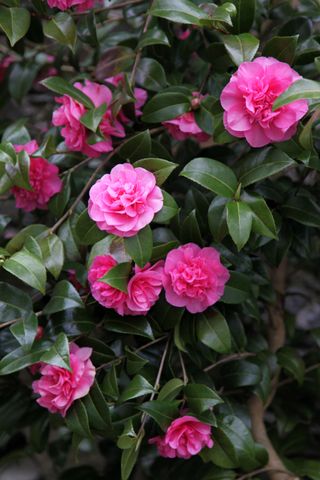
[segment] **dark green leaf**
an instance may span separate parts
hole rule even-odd
[[[51,234],[43,238],[40,238],[37,242],[41,250],[42,258],[44,264],[47,270],[53,275],[55,279],[58,279],[64,264],[64,249],[63,244],[59,237],[55,234]]]
[[[306,197],[295,197],[290,198],[281,208],[281,212],[282,212],[284,216],[304,225],[311,227],[320,228],[320,208],[315,202],[310,199]]]
[[[237,14],[233,20],[233,24],[235,33],[239,33],[246,32],[250,31],[252,25],[254,21],[255,15],[256,0],[232,0],[237,10]]]
[[[272,213],[266,203],[264,199],[255,195],[246,193],[241,196],[241,199],[247,203],[250,207],[252,214],[252,230],[261,235],[266,236],[272,238],[276,238],[277,234],[275,222]]]
[[[300,35],[296,35],[292,36],[286,36],[272,37],[266,44],[263,49],[262,55],[267,56],[273,57],[281,61],[287,63],[291,66],[294,61],[298,39]]]
[[[149,90],[153,91],[158,92],[164,89],[168,84],[165,71],[161,64],[157,61],[151,58],[143,58],[140,62],[137,68],[136,79],[137,83],[143,87]]]
[[[80,121],[82,124],[90,130],[94,132],[96,132],[99,125],[102,119],[106,112],[107,108],[107,105],[108,104],[104,103],[98,107],[91,109],[81,116]]]
[[[55,342],[50,349],[45,352],[41,357],[41,361],[42,361],[51,365],[57,366],[66,369],[70,371],[71,369],[70,365],[69,352],[69,343],[67,338],[64,333],[60,333],[57,337]]]
[[[239,35],[225,35],[222,40],[227,51],[234,64],[238,66],[243,62],[252,60],[257,52],[259,47],[259,40],[251,34],[247,33],[243,33]]]
[[[43,31],[46,36],[54,40],[63,45],[67,45],[74,52],[77,38],[77,32],[76,25],[72,17],[68,13],[62,12],[58,12],[52,19],[48,21],[45,20],[43,23]]]
[[[197,335],[199,340],[210,348],[220,353],[226,353],[230,352],[231,348],[231,336],[229,328],[227,323],[225,319],[218,311],[212,310],[208,310],[203,313],[197,315],[196,323]]]
[[[152,5],[149,13],[153,16],[164,18],[173,22],[181,23],[186,24],[201,25],[201,20],[209,20],[210,18],[205,12],[195,5],[192,1],[188,0],[155,0]]]
[[[251,282],[247,276],[239,272],[230,271],[230,279],[226,285],[223,297],[221,299],[222,302],[230,304],[236,304],[241,303],[250,295],[251,287]]]
[[[106,233],[100,230],[97,226],[95,222],[89,217],[87,208],[79,216],[76,223],[75,230],[80,244],[85,245],[91,245],[97,242],[106,236]]]
[[[134,236],[125,238],[124,241],[125,250],[132,259],[138,266],[143,267],[149,262],[152,254],[153,241],[151,227],[147,226],[141,230]]]
[[[134,323],[131,318],[127,319],[110,319],[106,320],[105,325],[107,330],[119,333],[129,334],[134,335],[141,336],[152,339],[154,338],[152,330],[146,318],[142,317],[135,317]]]
[[[136,441],[130,448],[125,449],[122,451],[121,460],[121,480],[128,480],[134,467],[138,457],[139,453],[139,448],[137,444],[136,445]]]
[[[15,8],[17,7],[8,8],[0,5],[0,28],[4,31],[10,42],[11,46],[14,46],[27,32],[29,28],[31,16],[29,11],[25,8]]]
[[[89,423],[90,427],[98,431],[104,431],[110,434],[110,429],[112,431],[110,414],[108,405],[103,395],[97,382],[95,382],[91,388],[89,392],[82,401],[87,413]]]
[[[156,401],[151,401],[143,403],[139,408],[142,411],[146,413],[157,422],[158,425],[164,430],[172,421],[176,417],[178,417],[178,411],[179,401],[166,401],[154,400]]]
[[[194,413],[199,414],[207,410],[211,409],[215,406],[223,402],[223,401],[218,394],[206,385],[198,384],[188,384],[184,390],[187,400],[189,406]]]
[[[27,251],[21,251],[16,253],[11,257],[4,262],[3,267],[4,269],[24,282],[34,288],[38,290],[43,294],[45,293],[46,283],[46,272],[45,268],[41,262],[38,258]]]
[[[238,183],[236,177],[230,168],[222,163],[209,158],[196,158],[186,165],[180,174],[181,175],[197,183],[215,193],[224,197],[232,198],[237,188]]]
[[[181,238],[184,243],[192,242],[198,244],[202,245],[203,243],[202,237],[198,221],[197,219],[196,210],[192,210],[189,214],[185,219],[181,227]]]
[[[0,375],[7,375],[21,370],[35,363],[39,362],[43,354],[46,350],[46,348],[40,348],[34,349],[30,352],[26,352],[23,347],[19,347],[12,351],[7,355],[1,359],[0,364]]]
[[[184,385],[184,383],[181,379],[175,378],[173,378],[167,382],[161,389],[158,396],[158,400],[161,401],[171,401],[175,399],[178,396]]]
[[[10,328],[11,333],[12,333],[19,343],[26,351],[30,351],[36,336],[37,332],[38,323],[37,316],[32,312],[30,315],[23,319],[18,322],[14,323]]]
[[[87,412],[82,400],[77,400],[72,406],[68,412],[66,419],[66,423],[69,429],[80,437],[83,438],[91,438],[91,434]]]
[[[144,168],[149,171],[150,171],[155,175],[156,179],[157,185],[161,186],[169,176],[178,166],[178,164],[169,161],[164,159],[158,158],[143,158],[134,163],[134,167],[140,167]]]
[[[56,284],[53,290],[52,295],[48,304],[44,308],[43,313],[48,315],[72,308],[84,308],[84,306],[80,296],[78,292],[72,284],[66,280],[62,280]]]
[[[160,44],[163,45],[170,46],[170,44],[167,36],[164,31],[163,31],[157,27],[155,27],[148,30],[141,37],[138,44],[138,48],[140,48],[141,49],[151,45],[156,45]]]
[[[50,90],[54,91],[56,93],[63,95],[68,95],[89,109],[94,108],[94,106],[90,98],[63,78],[56,76],[52,76],[54,77],[49,77],[42,81],[41,83]]]
[[[259,366],[255,364],[245,360],[240,360],[238,361],[230,362],[226,364],[221,366],[221,378],[223,378],[224,385],[228,388],[233,388],[256,385],[260,383],[262,376]]]
[[[102,386],[102,390],[105,395],[115,401],[118,399],[119,395],[118,381],[117,378],[116,367],[113,365],[109,371],[104,378]]]
[[[272,147],[267,147],[257,152],[253,152],[243,159],[240,159],[237,170],[239,180],[243,187],[245,187],[269,177],[295,164],[294,160],[282,151]]]
[[[302,385],[304,380],[305,366],[303,360],[299,356],[295,349],[291,347],[283,347],[277,352],[277,356],[279,365],[285,369],[289,374],[295,378],[300,385]]]
[[[239,201],[232,201],[227,204],[227,222],[228,230],[230,235],[237,247],[238,251],[240,251],[249,239],[251,231],[252,221],[252,213],[250,207],[246,203]]]
[[[124,292],[127,292],[127,287],[129,275],[132,267],[131,262],[124,262],[126,263],[121,263],[112,268],[102,277],[99,280],[115,288]]]
[[[120,149],[119,154],[122,158],[133,161],[146,157],[150,154],[151,150],[151,138],[149,130],[146,130],[142,132],[135,135],[127,140],[122,144]],[[137,165],[135,162],[134,167],[143,166],[141,167],[149,169],[143,165]]]
[[[154,388],[144,377],[140,375],[136,375],[125,389],[121,394],[119,400],[120,402],[124,402],[131,399],[150,394],[154,392]]]
[[[161,122],[175,118],[180,115],[189,111],[191,107],[189,97],[184,94],[180,93],[172,92],[166,93],[160,93],[156,95],[148,102],[144,108],[143,113],[142,120],[147,123],[156,123]]]
[[[0,323],[2,323],[21,318],[27,318],[32,310],[32,302],[30,297],[25,293],[23,291],[8,283],[0,282]]]

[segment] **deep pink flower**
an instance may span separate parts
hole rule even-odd
[[[167,256],[165,261],[163,283],[167,301],[172,305],[179,307],[185,307],[189,312],[194,313],[202,312],[215,303],[221,298],[224,292],[225,283],[228,281],[230,276],[228,270],[221,264],[219,252],[215,249],[211,247],[201,248],[197,245],[193,243],[189,243],[170,251]]]
[[[34,392],[39,394],[40,398],[37,399],[37,403],[43,407],[48,409],[51,413],[59,413],[64,417],[74,401],[87,395],[94,381],[95,375],[95,368],[90,359],[93,349],[85,347],[81,348],[74,343],[70,343],[70,360],[71,372],[65,369],[60,367],[44,364],[40,368],[41,378],[31,384]]]
[[[174,420],[168,428],[164,436],[160,436],[149,439],[149,444],[156,444],[160,455],[164,457],[175,458],[175,457],[187,459],[194,455],[196,455],[205,447],[212,448],[214,444],[213,440],[211,437],[211,426],[206,424],[191,416],[186,415]]]
[[[132,315],[146,315],[159,298],[162,289],[163,261],[160,261],[151,267],[149,263],[142,269],[137,266],[135,268],[135,273],[129,281],[128,284],[128,295],[126,301],[126,310],[125,314]]]
[[[62,105],[54,112],[52,121],[54,126],[62,126],[61,134],[65,139],[67,147],[72,151],[79,151],[88,156],[94,158],[100,156],[100,154],[109,152],[113,149],[111,136],[122,137],[126,136],[123,126],[118,120],[113,118],[110,108],[109,109],[112,99],[112,93],[109,88],[103,85],[85,80],[84,85],[78,82],[73,85],[87,95],[92,101],[95,107],[99,107],[103,104],[107,104],[107,110],[100,123],[99,128],[101,135],[103,135],[103,139],[89,144],[91,133],[79,120],[88,110],[80,103],[67,95],[56,98],[56,101]]]
[[[50,8],[56,8],[63,11],[69,9],[76,6],[76,10],[79,12],[91,9],[93,8],[96,2],[93,0],[47,0]]]
[[[37,208],[46,210],[49,199],[62,189],[62,182],[59,176],[59,170],[57,166],[50,164],[47,160],[40,157],[34,157],[30,156],[30,160],[29,180],[33,190],[28,190],[14,185],[11,190],[16,200],[16,207],[21,208],[28,212]],[[32,155],[38,148],[37,142],[33,140],[23,145],[15,145],[15,150],[18,152],[24,150],[30,155]]]
[[[90,197],[88,207],[89,216],[95,221],[100,229],[112,234],[124,237],[129,237],[133,236],[152,221],[154,216],[163,206],[163,198],[161,190],[156,184],[156,180],[154,174],[142,168],[134,168],[130,163],[116,165],[109,174],[105,175],[92,186],[89,195]]]
[[[110,269],[117,265],[116,260],[110,255],[102,255],[94,258],[94,259],[89,269],[88,275],[88,279],[92,295],[100,304],[107,308],[113,308],[119,315],[124,315],[125,305],[127,294],[119,290],[108,285],[100,280]]]
[[[245,138],[252,147],[261,147],[274,142],[280,142],[288,140],[295,134],[299,120],[308,112],[308,104],[306,100],[297,100],[272,112],[273,102],[293,83],[301,78],[290,66],[271,57],[260,57],[251,62],[245,62],[241,64],[237,71],[223,90],[220,98],[222,107],[225,111],[224,116],[224,125],[229,133],[240,138]]]
[[[6,75],[6,73],[9,67],[14,61],[15,60],[13,56],[8,55],[8,56],[3,57],[0,61],[0,81],[1,83],[4,79]]]
[[[142,111],[141,109],[146,102],[148,97],[147,91],[141,88],[135,87],[134,90],[135,103],[134,104],[136,118],[142,115]],[[105,81],[115,86],[116,87],[120,84],[124,85],[124,75],[125,74],[121,73],[114,76],[106,78]],[[120,121],[126,124],[130,121],[125,115],[121,109],[119,116]]]
[[[177,140],[181,141],[185,140],[189,138],[193,138],[199,142],[205,142],[211,137],[201,129],[198,125],[195,119],[194,111],[189,111],[173,119],[162,122],[172,137]],[[193,108],[197,108],[204,96],[197,92],[192,92],[193,98],[191,104]]]

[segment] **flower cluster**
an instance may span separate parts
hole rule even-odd
[[[147,265],[141,269],[135,265],[133,276],[129,280],[126,293],[107,284],[101,279],[109,270],[117,265],[116,260],[110,255],[96,256],[90,268],[88,278],[92,295],[99,303],[107,308],[111,308],[121,315],[146,315],[158,299],[163,286],[164,287],[168,303],[175,306],[184,307],[191,313],[201,312],[216,303],[223,296],[225,283],[229,280],[229,271],[221,264],[219,254],[214,248],[208,247],[202,249],[195,244],[190,243],[170,251],[165,261],[159,261],[154,266]]]
[[[159,436],[149,439],[149,444],[156,444],[159,453],[162,457],[173,458],[179,458],[188,459],[197,454],[205,447],[212,448],[215,443],[211,437],[211,427],[192,416],[186,415],[173,421],[168,428],[164,436]]]
[[[144,268],[134,267],[134,274],[129,280],[126,293],[110,286],[100,279],[112,268],[117,265],[116,260],[110,255],[96,256],[89,270],[88,278],[92,295],[99,303],[107,308],[113,308],[119,315],[146,315],[150,309],[158,299],[162,289],[162,282],[163,262],[159,261],[154,265],[147,264]]]

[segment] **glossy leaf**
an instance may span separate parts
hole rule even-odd
[[[194,384],[190,383],[185,387],[184,392],[186,396],[188,404],[192,410],[195,414],[200,414],[205,411],[211,409],[215,406],[223,402],[220,396],[214,391],[206,385],[198,384]]]
[[[140,375],[136,375],[125,389],[121,394],[119,400],[120,402],[124,402],[131,399],[149,394],[154,393],[154,388],[144,377]]]
[[[239,66],[243,62],[252,60],[257,52],[259,47],[259,40],[255,37],[248,33],[243,33],[239,35],[227,35],[223,37],[223,42],[226,49],[230,57],[235,65]]]
[[[217,311],[213,310],[209,310],[197,315],[196,327],[198,339],[204,344],[215,351],[221,353],[226,353],[230,352],[231,348],[231,336],[229,328],[225,318]]]
[[[186,165],[180,174],[181,175],[197,183],[215,193],[224,197],[233,197],[237,187],[237,180],[233,172],[230,168],[218,161],[207,158],[196,158]]]
[[[276,99],[273,105],[273,110],[275,110],[294,101],[302,99],[320,99],[320,82],[306,79],[302,79],[295,82],[283,93]]]
[[[30,12],[25,8],[20,8],[14,7],[8,8],[4,6],[0,6],[0,27],[5,33],[9,40],[11,46],[14,46],[27,32],[29,28],[31,19]]]
[[[141,267],[144,267],[146,263],[150,260],[152,252],[153,242],[152,236],[152,232],[149,226],[147,226],[139,231],[136,235],[132,237],[128,237],[124,239],[124,243],[125,249],[128,254],[137,265]]]
[[[249,239],[251,231],[252,223],[252,213],[250,207],[246,203],[239,201],[233,201],[228,203],[226,207],[227,211],[226,219],[229,233],[237,247],[239,251],[242,249]]]
[[[66,45],[73,51],[75,50],[75,46],[77,38],[77,34],[76,25],[72,17],[67,13],[63,12],[59,12],[49,21],[44,21],[43,26],[43,30],[45,35],[50,38],[55,40],[62,45]]]
[[[61,95],[65,95],[65,94],[70,96],[74,99],[88,108],[95,108],[90,98],[63,78],[56,76],[52,76],[54,77],[49,77],[42,81],[41,83],[50,90]]]
[[[84,308],[84,306],[80,296],[78,292],[72,284],[66,280],[62,280],[56,284],[53,290],[52,295],[48,304],[44,308],[43,313],[49,315],[61,311],[72,308]]]
[[[64,333],[60,333],[57,338],[55,342],[50,349],[47,350],[41,357],[41,361],[59,367],[64,368],[71,371],[69,355],[69,343],[67,338]]]
[[[99,279],[99,281],[103,282],[121,291],[126,292],[127,290],[128,277],[132,267],[131,262],[124,262],[126,263],[121,263],[110,269],[104,276]]]
[[[136,167],[140,167],[152,172],[155,175],[157,184],[159,186],[161,186],[175,169],[179,166],[177,164],[164,159],[158,158],[154,158],[143,158],[135,162],[134,165]]]
[[[46,272],[45,268],[40,260],[35,256],[27,251],[21,251],[16,253],[4,262],[3,268],[10,273],[18,278],[25,283],[38,290],[43,294],[45,293],[46,283]]]

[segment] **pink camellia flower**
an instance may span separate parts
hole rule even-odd
[[[148,97],[147,91],[141,88],[135,87],[134,90],[135,103],[134,105],[136,118],[142,115],[142,111],[141,109],[146,102]],[[124,85],[124,75],[125,74],[121,73],[114,76],[106,78],[105,81],[115,86],[116,87],[120,84]],[[121,122],[126,123],[130,121],[125,115],[121,109],[119,116]]]
[[[173,458],[177,457],[179,458],[188,459],[197,454],[205,447],[212,448],[215,443],[211,437],[211,426],[206,424],[191,416],[186,415],[174,420],[168,428],[164,436],[160,436],[149,439],[149,444],[156,444],[159,454],[164,457]]]
[[[0,60],[0,81],[1,83],[4,79],[6,75],[8,69],[12,62],[13,63],[15,58],[9,55],[4,57]]]
[[[189,138],[193,138],[199,142],[205,142],[211,137],[201,129],[196,122],[195,117],[194,111],[189,111],[173,119],[162,122],[162,126],[163,124],[173,138],[179,141],[183,141]],[[191,102],[192,108],[197,108],[204,97],[197,92],[193,92],[193,98]]]
[[[106,174],[91,187],[89,195],[90,197],[88,207],[89,216],[95,221],[100,229],[121,237],[129,237],[133,236],[152,221],[155,214],[160,211],[163,205],[163,196],[161,190],[156,184],[156,180],[154,174],[143,168],[134,168],[130,163],[116,165],[111,171],[110,174]]]
[[[59,413],[64,417],[74,401],[87,395],[94,382],[95,376],[95,368],[90,359],[92,353],[92,349],[87,347],[80,348],[74,343],[70,343],[70,361],[71,371],[60,367],[44,364],[40,368],[41,378],[31,384],[34,392],[39,394],[40,398],[37,399],[37,403],[43,407],[48,409],[51,413]]]
[[[150,309],[158,299],[162,288],[163,261],[158,262],[151,267],[149,263],[142,269],[135,265],[134,274],[128,282],[127,294],[105,283],[100,280],[110,269],[117,265],[116,260],[110,255],[102,255],[95,257],[89,270],[88,277],[91,292],[94,298],[102,305],[107,308],[112,308],[120,315],[146,315]]]
[[[91,9],[93,8],[95,3],[97,3],[93,0],[47,0],[50,8],[56,8],[63,11],[69,9],[76,6],[76,10],[79,12]]]
[[[110,269],[117,265],[117,261],[110,255],[102,255],[95,257],[89,269],[88,278],[92,296],[102,305],[107,308],[113,308],[119,315],[124,315],[126,298],[127,294],[99,280],[110,270]]]
[[[46,210],[49,199],[62,190],[62,182],[59,176],[59,170],[57,166],[51,164],[44,158],[31,156],[30,159],[29,180],[32,190],[28,190],[14,185],[11,190],[16,200],[16,207],[21,208],[28,212],[29,212],[37,208]],[[33,140],[23,145],[15,145],[14,147],[17,153],[23,150],[31,155],[39,148],[37,142]]]
[[[242,63],[222,92],[220,99],[224,111],[224,125],[229,133],[240,138],[245,138],[252,147],[261,147],[274,142],[281,142],[289,139],[295,134],[299,120],[308,112],[308,104],[306,100],[298,100],[272,111],[273,103],[288,87],[301,78],[290,66],[271,57],[260,57],[251,62]]]
[[[142,269],[137,266],[135,268],[135,273],[128,283],[128,295],[126,301],[126,314],[133,315],[146,315],[150,309],[156,302],[159,298],[162,289],[163,261],[159,261],[151,267],[149,263]]]
[[[228,281],[230,276],[228,270],[221,264],[219,252],[215,249],[211,247],[201,248],[197,245],[193,243],[189,243],[170,251],[166,258],[164,268],[163,284],[165,289],[166,299],[170,305],[181,307],[185,307],[191,313],[197,313],[203,311],[215,303],[223,296],[225,284]]]
[[[62,105],[53,114],[52,122],[54,126],[62,126],[61,134],[65,139],[67,147],[72,151],[79,151],[88,156],[94,158],[99,156],[103,153],[112,152],[112,136],[119,137],[125,137],[125,132],[123,126],[117,119],[113,118],[112,113],[109,107],[112,101],[112,93],[108,87],[103,85],[85,80],[84,85],[78,82],[73,85],[88,96],[96,108],[106,103],[107,109],[100,123],[99,129],[103,139],[89,144],[91,133],[79,120],[88,110],[80,103],[67,95],[56,98],[56,101]]]

